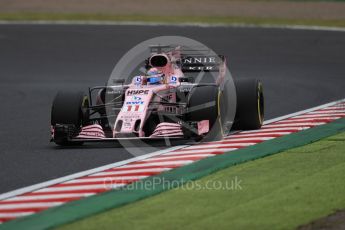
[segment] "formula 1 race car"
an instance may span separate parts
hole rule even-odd
[[[145,61],[145,74],[132,77],[126,84],[126,79],[116,79],[112,85],[91,87],[87,95],[78,91],[62,91],[58,92],[53,102],[51,113],[51,125],[52,141],[59,145],[78,145],[84,142],[101,141],[113,141],[127,139],[153,140],[168,138],[174,139],[215,140],[221,139],[232,130],[246,130],[259,129],[263,123],[264,115],[264,101],[262,83],[257,79],[238,79],[234,81],[236,87],[230,87],[232,81],[225,78],[226,70],[226,60],[224,56],[218,55],[203,56],[183,52],[180,47],[166,46],[150,46],[150,55]],[[202,72],[216,74],[209,82],[197,82],[192,73]],[[230,101],[234,94],[237,99],[235,104]]]

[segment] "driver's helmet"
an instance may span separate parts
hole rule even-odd
[[[152,68],[147,71],[147,84],[161,84],[163,81],[164,75],[161,71],[156,68]]]

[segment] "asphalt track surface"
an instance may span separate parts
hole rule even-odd
[[[266,103],[266,119],[272,118],[305,109],[345,97],[345,32],[278,29],[256,28],[215,28],[156,26],[120,26],[72,25],[0,25],[0,103],[1,107],[0,124],[0,193],[8,191],[107,164],[131,158],[133,155],[123,148],[112,146],[103,147],[97,146],[72,149],[62,149],[49,142],[50,108],[54,96],[59,89],[85,89],[89,86],[100,85],[106,82],[115,64],[126,51],[142,41],[156,36],[169,35],[179,35],[198,40],[218,52],[228,56],[229,66],[233,76],[239,78],[256,77],[262,80],[264,86]],[[152,148],[135,148],[136,155],[152,152]]]

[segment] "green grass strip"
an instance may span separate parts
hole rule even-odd
[[[228,168],[158,195],[69,224],[59,227],[57,230],[115,229],[182,229],[295,229],[300,225],[313,221],[345,207],[345,185],[344,181],[345,167],[345,132],[333,137],[267,157]],[[342,229],[338,226],[333,222],[332,229]]]
[[[15,21],[34,21],[45,20],[54,22],[55,21],[107,21],[121,22],[128,21],[136,22],[159,23],[196,23],[219,24],[239,24],[262,25],[275,25],[279,26],[284,25],[322,26],[329,27],[345,27],[345,20],[341,19],[334,20],[314,19],[295,19],[273,18],[242,17],[214,16],[181,16],[137,15],[120,15],[88,13],[42,13],[20,12],[14,13],[0,13],[0,20]]]
[[[76,201],[35,214],[24,218],[20,218],[0,225],[0,229],[21,229],[34,230],[45,229],[54,227],[71,222],[118,207],[155,195],[172,188],[165,185],[168,183],[178,186],[188,181],[198,179],[225,168],[245,162],[278,153],[288,149],[308,144],[329,136],[336,134],[345,130],[345,119],[340,119],[331,123],[278,138],[232,152],[208,158],[180,168],[152,177],[147,178],[134,184],[139,186],[131,185],[122,189],[107,192],[99,195]],[[156,184],[152,189],[147,189],[139,184]],[[160,181],[163,183],[156,183]]]

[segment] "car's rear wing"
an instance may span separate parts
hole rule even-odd
[[[182,55],[181,60],[181,68],[183,72],[198,72],[202,71],[213,72],[218,72],[224,63],[224,56],[218,55],[208,55],[210,56],[202,55],[204,56],[198,55],[193,56],[191,55],[185,55],[187,56]]]
[[[168,54],[173,57],[176,62],[180,67],[183,72],[199,72],[203,71],[212,72],[218,72],[223,65],[225,61],[225,57],[222,55],[217,55],[211,50],[202,46],[191,46],[167,45],[151,45],[149,47],[151,54]]]

